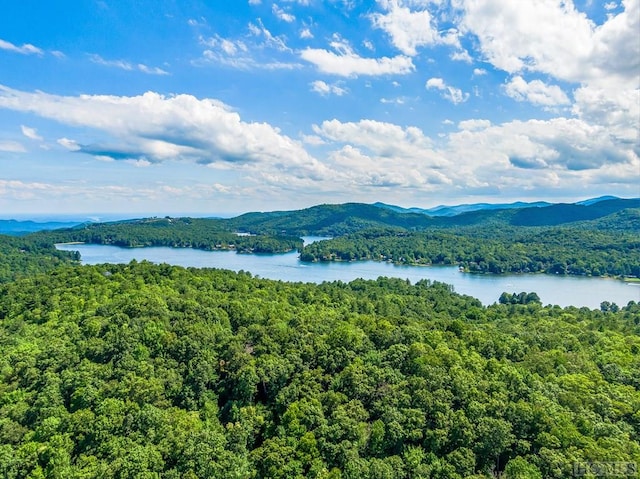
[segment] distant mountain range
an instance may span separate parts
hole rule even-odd
[[[608,227],[615,223],[610,220],[604,222],[603,217],[618,214],[618,221],[624,221],[624,225],[619,225],[620,229],[640,230],[640,199],[600,198],[579,203],[569,204],[560,203],[543,206],[539,203],[528,204],[516,203],[496,208],[494,204],[487,207],[480,205],[463,205],[463,207],[476,206],[475,210],[460,212],[454,215],[430,215],[426,211],[415,208],[406,209],[378,203],[374,204],[350,203],[334,205],[320,205],[301,210],[264,213],[250,213],[226,220],[222,220],[228,227],[245,232],[300,235],[311,235],[316,234],[336,236],[364,229],[385,227],[412,230],[421,230],[433,228],[443,228],[485,226],[552,226],[585,222],[600,221]],[[604,226],[592,222],[589,227],[597,229]],[[631,209],[631,213],[624,215],[619,213]]]
[[[482,203],[453,206],[438,206],[430,209],[406,208],[382,203],[366,204],[361,203],[329,204],[319,205],[300,210],[248,213],[229,219],[214,218],[206,219],[215,227],[231,231],[272,234],[305,235],[325,235],[336,236],[370,228],[397,228],[415,231],[433,228],[443,228],[489,226],[540,226],[573,225],[599,229],[611,229],[640,230],[640,198],[624,199],[611,196],[604,196],[570,204],[545,202],[497,204]],[[0,234],[21,235],[38,231],[73,227],[84,224],[79,222],[47,222],[0,220]]]
[[[453,206],[441,205],[428,209],[424,209],[415,207],[405,208],[378,202],[373,205],[402,213],[419,213],[426,214],[430,216],[454,216],[463,213],[481,210],[522,209],[520,208],[543,207],[551,206],[555,203],[540,201],[538,202],[525,202],[503,203],[496,204],[486,203],[463,204]],[[621,199],[614,196],[603,196],[595,198],[588,199],[573,204],[586,206],[607,200]]]
[[[60,221],[52,221],[40,222],[28,220],[24,221],[11,219],[9,220],[0,220],[0,233],[3,234],[16,236],[28,234],[33,232],[73,227],[81,223],[77,221],[62,222]]]

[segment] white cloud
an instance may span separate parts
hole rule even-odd
[[[485,69],[479,68],[474,68],[473,72],[473,76],[482,76],[487,74],[487,72]]]
[[[463,49],[458,49],[460,50],[454,51],[451,55],[451,59],[455,61],[461,61],[469,64],[473,63],[473,59],[467,50]]]
[[[24,136],[32,140],[38,141],[42,141],[43,139],[42,137],[37,134],[37,130],[35,128],[31,128],[23,125],[21,125],[21,130]]]
[[[258,25],[249,24],[250,35],[261,40],[261,42],[255,42],[250,40],[224,38],[218,35],[209,38],[199,37],[200,44],[206,47],[201,58],[191,63],[197,66],[207,64],[222,65],[241,70],[288,70],[299,68],[299,64],[289,62],[269,60],[261,61],[258,56],[266,49],[275,49],[279,51],[288,51],[289,49],[282,38],[273,36],[259,21]]]
[[[403,97],[397,97],[395,98],[382,98],[381,97],[380,102],[384,104],[391,104],[402,105],[406,103],[406,99]]]
[[[311,83],[311,91],[318,93],[323,96],[333,94],[337,96],[341,96],[347,93],[349,91],[338,84],[327,84],[325,81],[317,80]]]
[[[326,143],[320,136],[316,135],[302,135],[302,141],[306,144],[313,146],[318,146],[323,145]]]
[[[65,148],[70,151],[77,151],[81,150],[81,146],[74,140],[72,140],[64,137],[59,139],[56,142]]]
[[[417,48],[423,46],[436,44],[441,40],[434,20],[428,10],[412,11],[407,7],[403,6],[396,0],[383,0],[379,2],[386,11],[386,14],[376,13],[372,14],[371,19],[374,27],[384,30],[391,38],[393,45],[405,55],[414,56],[417,54]]]
[[[608,128],[591,125],[579,119],[556,118],[551,120],[514,121],[496,125],[485,119],[472,119],[459,122],[457,131],[442,135],[442,142],[437,145],[419,129],[370,120],[343,123],[337,120],[326,121],[313,128],[315,133],[334,149],[327,158],[328,163],[343,174],[335,179],[337,184],[344,183],[366,187],[405,187],[422,192],[439,192],[449,195],[451,187],[460,191],[487,190],[507,192],[515,197],[521,196],[523,191],[540,193],[551,190],[589,191],[589,185],[618,184],[633,195],[632,182],[628,177],[636,178],[640,167],[640,159],[629,143],[612,137]],[[442,123],[449,125],[454,124],[450,120]]]
[[[489,128],[491,126],[491,122],[489,120],[481,119],[469,119],[471,120],[466,120],[459,122],[458,126],[460,130],[469,130],[469,131],[485,129]]]
[[[201,44],[209,48],[217,48],[229,56],[233,56],[241,52],[243,53],[248,51],[247,45],[241,40],[234,40],[223,38],[216,34],[215,36],[207,39],[202,37],[200,39]]]
[[[28,55],[36,54],[37,55],[42,55],[43,51],[39,48],[31,44],[25,44],[18,46],[8,41],[0,39],[0,50],[5,50],[21,54]]]
[[[428,90],[433,89],[439,90],[444,98],[456,105],[465,102],[469,98],[469,94],[464,92],[459,89],[446,84],[442,78],[434,78],[436,77],[430,79],[426,82],[425,86]]]
[[[150,67],[146,65],[142,64],[137,64],[137,69],[142,72],[147,74],[156,75],[167,75],[170,74],[166,71],[158,67]]]
[[[5,152],[17,153],[21,153],[26,152],[25,148],[21,143],[14,141],[8,141],[0,140],[0,151]]]
[[[335,120],[325,121],[320,126],[314,125],[313,129],[315,133],[329,140],[340,143],[350,144],[369,151],[373,154],[382,157],[404,157],[417,159],[422,158],[426,160],[425,152],[431,151],[432,143],[430,139],[424,135],[422,131],[415,127],[404,128],[394,124],[372,120],[362,120],[358,122],[342,122]],[[444,160],[440,158],[436,161],[440,164]]]
[[[265,27],[260,19],[258,19],[257,24],[249,23],[248,27],[250,34],[263,40],[263,44],[259,47],[265,47],[274,48],[277,50],[284,52],[291,52],[292,50],[287,45],[284,36],[275,36]]]
[[[444,168],[449,162],[434,149],[431,140],[425,136],[420,129],[413,127],[403,128],[397,125],[373,120],[364,120],[344,123],[337,120],[331,120],[314,127],[315,133],[327,141],[335,142],[339,148],[330,153],[327,160],[343,176],[337,180],[353,186],[386,187],[410,187],[428,191],[433,189],[435,185],[448,184],[450,181]]]
[[[260,61],[249,55],[230,56],[214,50],[204,50],[201,58],[192,62],[195,66],[200,66],[208,64],[221,65],[240,70],[293,70],[301,67],[300,64],[286,62],[272,61]]]
[[[334,39],[330,45],[334,51],[330,51],[323,49],[315,49],[309,48],[302,50],[300,54],[301,58],[317,66],[320,71],[324,73],[347,77],[355,77],[361,75],[377,76],[382,75],[411,73],[415,68],[410,57],[404,56],[373,58],[364,58],[356,54],[352,49],[349,44],[340,39]]]
[[[548,121],[536,120],[507,122],[501,125],[483,125],[480,120],[470,124],[461,124],[461,131],[452,133],[449,137],[449,147],[451,156],[459,159],[458,166],[470,176],[482,181],[487,181],[495,174],[528,182],[543,182],[547,177],[541,173],[546,169],[559,176],[565,175],[577,177],[585,175],[580,172],[607,169],[614,165],[629,165],[638,164],[638,156],[626,145],[613,139],[606,128],[594,126],[577,119],[556,118]],[[530,170],[539,170],[533,175]],[[494,175],[494,180],[499,181],[498,177]]]
[[[147,74],[156,75],[168,75],[168,72],[158,67],[150,67],[144,64],[135,64],[122,60],[106,60],[99,55],[95,54],[91,54],[89,57],[90,61],[99,65],[121,69],[127,71],[132,71],[136,70]]]
[[[625,10],[598,26],[582,12],[577,10],[572,1],[540,0],[536,2],[505,2],[501,0],[453,0],[453,4],[463,11],[462,29],[477,36],[482,54],[494,66],[512,74],[527,71],[541,72],[563,80],[575,82],[594,82],[615,80],[637,88],[637,73],[640,67],[640,43],[637,38],[640,27],[640,2],[636,0],[624,0]]]
[[[302,39],[310,39],[314,38],[314,36],[309,28],[303,28],[300,32],[299,37]]]
[[[598,25],[583,12],[577,10],[573,1],[540,0],[536,2],[506,2],[499,0],[453,0],[453,4],[462,11],[461,29],[476,36],[484,60],[514,76],[504,87],[507,94],[521,101],[528,101],[542,106],[569,105],[572,101],[559,87],[545,84],[538,80],[528,82],[524,79],[529,72],[536,72],[574,85],[572,111],[580,130],[589,128],[598,133],[606,131],[611,142],[602,141],[602,145],[595,147],[593,155],[608,155],[600,146],[609,144],[613,152],[633,152],[639,135],[638,119],[640,115],[640,43],[637,38],[640,27],[640,0],[623,0],[620,5],[609,5],[604,7],[622,7],[621,11],[608,13],[605,22]],[[636,145],[635,156],[639,150]]]
[[[621,89],[614,91],[604,88],[585,86],[577,89],[574,93],[575,103],[571,111],[579,118],[594,125],[600,125],[607,128],[613,137],[630,144],[637,144],[639,131],[638,117],[640,119],[640,90]]]
[[[288,23],[295,21],[295,16],[286,12],[276,4],[274,3],[272,6],[272,11],[273,13],[278,19]]]
[[[548,85],[539,80],[534,80],[530,82],[525,81],[521,76],[514,76],[504,87],[505,91],[508,96],[518,101],[527,101],[535,105],[550,106],[566,105],[570,103],[569,99],[559,86],[555,85]]]
[[[67,139],[57,140],[61,145],[87,154],[110,157],[117,160],[144,160],[152,162],[171,160],[191,161],[203,164],[224,163],[240,168],[251,165],[258,169],[258,165],[267,170],[274,168],[289,175],[299,175],[313,179],[328,174],[323,166],[306,152],[302,146],[267,123],[248,123],[241,120],[240,115],[215,99],[198,99],[190,95],[165,96],[151,92],[139,96],[125,97],[102,95],[60,96],[40,92],[32,93],[15,90],[0,86],[0,108],[34,114],[71,126],[93,129],[96,133],[94,142],[90,144],[79,144]]]

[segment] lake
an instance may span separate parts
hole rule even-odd
[[[346,282],[359,278],[375,279],[381,276],[396,277],[410,280],[413,284],[422,278],[452,284],[456,292],[476,297],[485,305],[497,302],[501,293],[537,292],[543,304],[598,308],[603,301],[614,302],[622,307],[630,301],[640,301],[640,285],[607,278],[556,276],[539,274],[503,275],[479,275],[460,272],[457,267],[443,266],[410,266],[371,261],[318,263],[304,263],[299,261],[297,252],[281,254],[239,254],[233,251],[204,251],[187,248],[153,247],[141,248],[123,248],[114,246],[86,244],[58,244],[57,249],[80,252],[83,264],[127,263],[133,260],[192,267],[222,268],[236,271],[245,270],[257,277],[296,282],[309,282],[316,283],[339,280]],[[305,239],[308,243],[318,238],[309,237]]]

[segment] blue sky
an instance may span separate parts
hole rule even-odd
[[[381,201],[406,206],[525,200],[572,201],[607,194],[629,197],[640,196],[639,124],[640,110],[640,0],[377,0],[95,1],[25,0],[4,6],[0,21],[0,209],[2,216],[57,213],[205,214],[300,208],[322,203]]]

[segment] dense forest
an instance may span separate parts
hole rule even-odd
[[[61,265],[77,263],[81,256],[76,252],[59,251],[49,239],[36,236],[28,237],[16,237],[0,235],[0,283],[11,281],[18,278],[41,272],[51,271]]]
[[[534,294],[504,295],[500,304],[484,307],[474,298],[457,295],[446,285],[422,280],[414,285],[398,279],[310,284],[283,283],[220,270],[201,270],[134,262],[128,265],[65,266],[0,285],[0,477],[8,479],[45,478],[402,478],[449,479],[502,477],[536,479],[573,477],[577,463],[604,462],[640,464],[640,304],[604,305],[600,310],[540,306]]]
[[[303,241],[296,236],[253,234],[238,234],[233,231],[222,227],[219,220],[199,218],[166,218],[149,218],[106,223],[92,223],[81,225],[76,227],[36,233],[31,236],[52,244],[58,242],[81,242],[97,244],[106,244],[124,247],[164,246],[175,247],[184,247],[208,250],[227,250],[232,249],[244,253],[279,253],[300,249]]]
[[[426,232],[409,232],[391,229],[373,229],[313,243],[305,246],[300,257],[302,261],[324,261],[379,260],[407,264],[448,265],[458,265],[466,271],[489,273],[526,273],[543,272],[553,274],[628,276],[640,277],[640,238],[639,234],[624,231],[608,232],[598,230],[571,228],[526,228],[506,227],[501,229],[487,228],[469,228],[462,230],[438,230]]]

